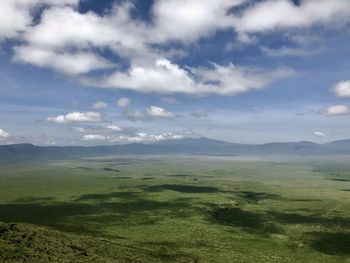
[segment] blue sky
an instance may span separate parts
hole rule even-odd
[[[262,143],[274,141],[296,141],[307,140],[321,143],[349,137],[350,99],[350,62],[349,57],[350,41],[349,18],[350,6],[347,0],[260,0],[159,0],[155,1],[69,0],[2,0],[0,4],[0,144],[28,142],[40,145],[89,145],[145,142],[203,136],[216,139],[242,143]]]

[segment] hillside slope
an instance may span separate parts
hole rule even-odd
[[[50,262],[75,262],[73,263],[98,262],[104,263],[113,262],[161,262],[160,258],[155,258],[151,253],[144,249],[125,245],[106,239],[99,238],[66,233],[26,224],[8,224],[0,222],[0,262],[14,263],[23,262],[29,263]]]

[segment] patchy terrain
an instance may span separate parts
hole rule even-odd
[[[308,159],[291,157],[278,159],[221,157],[181,156],[114,156],[71,161],[67,160],[48,161],[36,163],[2,165],[0,176],[0,240],[0,261],[6,262],[236,262],[350,262],[350,167],[346,156]]]

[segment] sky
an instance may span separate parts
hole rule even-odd
[[[238,143],[264,143],[276,141],[310,141],[321,143],[350,138],[350,5],[349,0],[103,0],[0,0],[0,144],[31,143],[38,145],[104,145],[140,142],[144,143],[193,137],[204,137]]]

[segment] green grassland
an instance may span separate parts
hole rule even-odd
[[[114,156],[71,161],[67,160],[0,165],[0,240],[0,262],[198,262],[350,262],[350,163],[347,157],[324,157],[316,159],[295,158],[273,159],[185,156]]]

